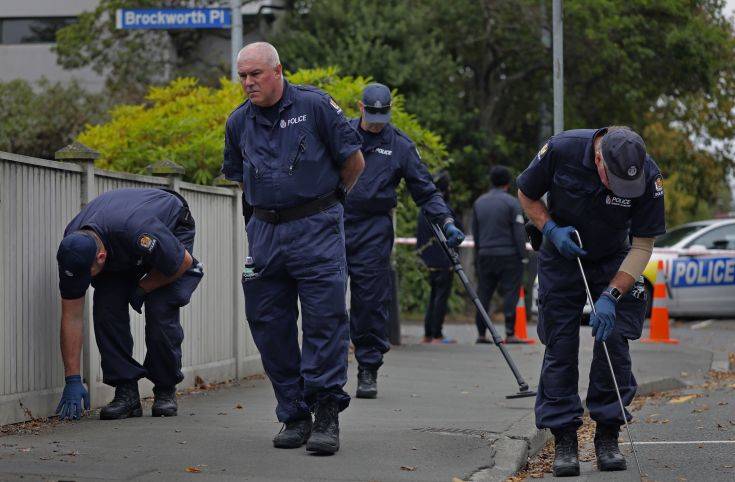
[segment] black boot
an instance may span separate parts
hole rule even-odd
[[[312,424],[311,415],[309,418],[285,423],[285,427],[274,437],[273,442],[274,447],[279,448],[297,448],[302,446],[307,443],[307,441],[312,431]]]
[[[319,402],[316,409],[313,429],[306,445],[306,450],[322,454],[333,454],[339,450],[339,427],[338,414],[339,410],[336,402],[330,401]]]
[[[578,440],[576,430],[567,430],[565,431],[554,432],[555,440],[555,453],[553,467],[553,474],[555,477],[578,476],[580,473],[580,467],[578,457]]]
[[[603,425],[597,424],[594,441],[598,468],[601,471],[617,471],[626,470],[627,466],[625,458],[620,452],[618,442],[619,430],[618,426]]]
[[[177,415],[176,391],[175,387],[170,388],[158,387],[153,387],[154,401],[152,407],[152,417],[169,417]]]
[[[360,366],[358,368],[358,384],[356,394],[356,398],[364,398],[373,399],[377,397],[377,374],[378,370]]]
[[[137,381],[122,384],[115,387],[115,394],[113,400],[107,405],[100,410],[100,420],[106,420],[122,419],[130,417],[142,417],[142,408],[139,395]]]

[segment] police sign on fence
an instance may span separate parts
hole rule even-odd
[[[193,9],[117,9],[116,14],[116,29],[196,29],[231,28],[231,12],[224,8],[195,8]]]

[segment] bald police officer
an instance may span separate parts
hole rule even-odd
[[[598,468],[604,471],[625,470],[626,462],[618,447],[619,428],[624,422],[601,342],[606,341],[624,405],[630,404],[636,391],[636,381],[632,373],[628,341],[640,338],[646,305],[640,277],[650,257],[655,237],[665,232],[663,184],[659,168],[647,154],[642,138],[627,127],[569,130],[552,137],[518,179],[519,199],[530,220],[544,234],[539,256],[539,338],[546,345],[535,408],[537,428],[550,428],[556,439],[554,473],[557,477],[579,475],[577,430],[582,424],[583,409],[578,394],[578,367],[579,325],[586,299],[585,289],[576,258],[581,257],[595,304],[596,313],[590,320],[595,341],[586,403],[592,419],[596,421],[595,444]],[[574,229],[579,233],[585,249],[576,244]],[[539,200],[547,192],[549,209]]]
[[[96,341],[100,352],[104,383],[115,387],[115,398],[100,411],[100,419],[117,419],[142,416],[142,411],[138,389],[138,379],[146,377],[154,383],[153,416],[173,416],[177,414],[176,385],[184,379],[181,369],[181,346],[184,336],[179,317],[180,308],[188,304],[203,275],[202,266],[192,256],[195,231],[195,224],[185,200],[178,193],[161,189],[121,189],[104,193],[87,204],[66,228],[57,255],[62,303],[61,334],[61,350],[65,369],[66,383],[57,411],[62,419],[75,419],[80,417],[83,404],[89,409],[88,396],[80,375],[80,357],[83,340],[83,318],[84,296],[90,284],[94,287],[93,314]],[[140,313],[145,306],[145,339],[147,352],[143,366],[132,357],[133,340],[130,330],[129,306]]]
[[[391,293],[390,255],[394,239],[391,211],[397,204],[396,189],[401,179],[405,179],[408,190],[417,205],[423,209],[433,222],[443,228],[450,246],[457,247],[465,237],[455,225],[452,214],[433,183],[430,173],[421,159],[416,146],[407,135],[391,124],[391,91],[384,85],[376,83],[367,85],[358,104],[362,116],[349,122],[363,137],[362,149],[365,157],[365,170],[347,200],[345,208],[345,229],[351,293],[350,332],[358,365],[358,386],[356,394],[358,398],[375,398],[377,394],[377,372],[383,361],[383,354],[390,350],[386,331]]]
[[[346,306],[346,266],[342,199],[355,182],[364,167],[359,133],[348,123],[339,106],[325,93],[315,88],[291,84],[284,77],[277,51],[271,44],[260,42],[246,45],[238,54],[237,67],[243,88],[249,98],[229,116],[226,126],[223,171],[226,178],[240,183],[254,214],[246,226],[253,266],[242,275],[247,319],[277,399],[276,415],[286,427],[272,440],[276,448],[298,448],[305,444],[308,451],[330,454],[339,450],[338,413],[348,406],[350,398],[342,388],[346,382],[349,327]],[[297,298],[302,310],[303,349],[299,350]]]

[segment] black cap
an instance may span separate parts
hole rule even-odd
[[[603,136],[601,143],[602,156],[606,166],[609,188],[615,195],[627,198],[636,198],[642,196],[646,187],[645,181],[644,164],[646,156],[646,150],[644,141],[638,134],[629,129],[619,129],[608,133]]]
[[[499,187],[504,186],[510,184],[511,179],[511,175],[510,171],[507,167],[503,166],[495,166],[491,169],[490,174],[491,182],[494,187]]]
[[[373,83],[366,86],[363,92],[362,101],[365,107],[364,120],[369,123],[387,124],[391,119],[391,93],[388,87],[379,83]]]
[[[67,236],[61,241],[57,254],[57,259],[59,270],[59,287],[62,299],[74,299],[82,297],[91,283],[91,268],[94,262],[97,251],[97,245],[93,236],[88,233],[77,231]]]

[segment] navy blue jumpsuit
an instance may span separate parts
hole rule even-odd
[[[350,333],[359,365],[376,369],[383,364],[383,354],[390,350],[386,329],[392,290],[390,267],[390,256],[394,239],[394,233],[391,210],[397,206],[396,188],[403,177],[406,181],[408,190],[414,200],[440,227],[452,216],[435,185],[413,142],[402,131],[387,123],[380,133],[374,134],[360,129],[360,118],[350,120],[351,125],[360,132],[363,138],[362,150],[367,166],[347,199],[345,207],[345,223],[347,259],[349,270],[351,298],[350,313]]]
[[[102,272],[92,278],[93,293],[93,316],[96,341],[100,352],[104,383],[114,386],[148,377],[157,387],[171,388],[184,379],[181,369],[181,346],[184,336],[180,321],[180,308],[188,304],[203,275],[202,271],[194,266],[172,283],[152,291],[145,297],[145,338],[147,351],[143,366],[132,357],[133,339],[131,334],[128,303],[141,277],[152,270],[156,270],[167,276],[175,275],[184,260],[185,250],[192,254],[195,234],[195,224],[184,198],[163,189],[120,189],[107,192],[92,200],[66,227],[65,236],[81,229],[91,229],[100,237],[107,251],[107,258]]]
[[[547,192],[551,218],[560,226],[574,226],[579,232],[587,255],[582,260],[593,298],[597,299],[615,275],[630,248],[629,237],[654,237],[665,232],[663,186],[659,169],[650,156],[645,159],[646,192],[640,197],[631,199],[616,196],[602,185],[594,161],[593,138],[604,130],[581,129],[563,132],[551,138],[517,180],[519,188],[528,198],[538,200]],[[583,410],[578,392],[578,363],[579,327],[586,296],[583,283],[576,260],[565,259],[548,239],[544,239],[539,256],[539,313],[538,336],[546,346],[541,372],[535,410],[537,427],[558,431],[578,428],[582,423]],[[632,372],[628,341],[640,338],[645,313],[646,299],[638,299],[629,292],[617,304],[614,330],[606,341],[624,404],[628,405],[635,395],[637,384]],[[592,419],[601,424],[619,426],[624,423],[601,343],[595,342],[586,403]]]
[[[265,369],[273,385],[277,401],[276,417],[283,423],[307,418],[317,401],[336,401],[341,410],[348,406],[350,398],[343,389],[347,379],[347,357],[349,341],[349,326],[345,300],[347,279],[342,205],[338,203],[322,212],[288,222],[272,224],[253,216],[247,224],[249,253],[253,258],[258,277],[243,281],[247,319]],[[295,85],[285,82],[283,95],[277,106],[276,118],[271,122],[260,107],[246,101],[231,114],[226,125],[224,159],[222,170],[227,179],[243,183],[247,203],[257,209],[279,210],[299,206],[334,192],[340,184],[340,171],[346,159],[360,149],[361,139],[337,105],[326,93],[312,87]],[[303,345],[299,350],[297,320],[299,299],[302,315]]]

